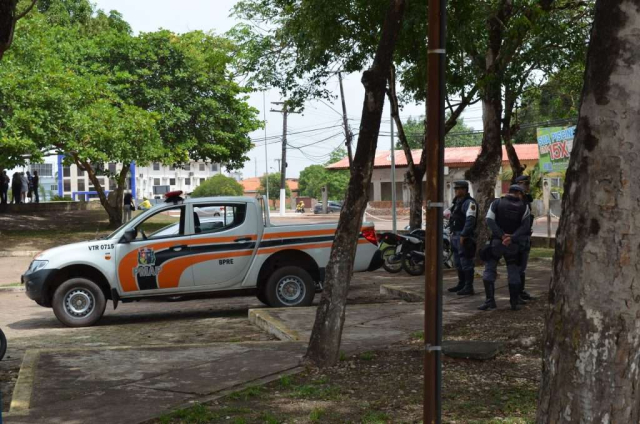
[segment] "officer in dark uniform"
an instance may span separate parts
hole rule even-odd
[[[452,207],[451,205],[450,227],[452,234],[452,247],[454,259],[454,263],[458,273],[458,284],[448,289],[449,292],[457,292],[458,295],[471,295],[475,293],[473,287],[474,274],[475,242],[475,234],[477,211],[477,202],[469,195],[469,185],[467,181],[454,181],[455,198]]]
[[[529,256],[531,248],[531,243],[532,229],[534,221],[534,215],[530,214],[530,229],[528,237],[525,238],[521,244],[520,259],[520,277],[521,281],[520,292],[520,298],[524,300],[531,300],[532,298],[530,294],[525,291],[526,270],[527,268]],[[533,199],[530,193],[530,177],[526,175],[523,175],[515,179],[516,184],[520,185],[524,190],[525,194],[524,199],[525,203],[529,206],[530,212]]]
[[[492,238],[490,242],[490,254],[485,263],[485,269],[483,275],[483,280],[486,296],[486,302],[478,308],[482,310],[495,309],[496,305],[494,296],[497,264],[500,258],[504,257],[507,267],[511,309],[518,310],[520,287],[520,268],[519,264],[520,244],[524,238],[528,236],[530,228],[530,213],[528,205],[523,201],[524,191],[520,185],[515,184],[510,186],[508,195],[494,201],[491,205],[487,214],[486,221],[492,233]]]

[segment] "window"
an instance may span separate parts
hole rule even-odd
[[[50,191],[56,192],[58,190],[58,186],[56,185],[51,185],[50,187]]]
[[[219,165],[217,163],[213,163],[212,165],[211,163],[211,171],[214,172],[218,172],[219,168]]]
[[[155,186],[159,186],[160,184],[160,178],[154,178],[154,184]]]
[[[174,178],[170,178],[169,181],[169,185],[171,186],[175,186],[176,184],[176,179]]]
[[[31,173],[37,172],[39,177],[52,177],[53,175],[53,165],[51,164],[31,164],[30,167]]]
[[[63,166],[63,177],[70,177],[70,166]]]
[[[109,163],[108,165],[109,173],[111,174],[115,174],[116,172],[116,163]]]
[[[169,168],[170,171],[174,171],[175,169],[175,165],[170,165]]]
[[[205,171],[205,165],[204,163],[200,163],[199,166],[199,171]]]
[[[77,181],[78,191],[85,191],[85,180],[83,179],[78,179]]]
[[[185,184],[186,186],[190,186],[191,184],[191,179],[189,178],[185,178]]]
[[[109,180],[109,187],[107,189],[111,190],[115,190],[117,187],[117,183],[115,179],[111,178]]]
[[[71,190],[71,181],[69,179],[65,179],[64,181],[63,179],[63,188],[65,192],[70,192]]]
[[[202,185],[205,181],[207,179],[203,178],[200,178],[200,185]]]
[[[196,234],[203,234],[224,231],[240,226],[244,222],[246,214],[246,204],[210,204],[208,205],[194,206],[194,229]]]
[[[155,171],[159,171],[160,169],[160,164],[156,162],[154,162],[153,165],[153,170]]]
[[[137,231],[136,240],[141,240],[176,237],[184,235],[185,219],[185,208],[181,205],[160,211],[146,219],[136,227]],[[139,258],[139,261],[144,260],[144,258]]]

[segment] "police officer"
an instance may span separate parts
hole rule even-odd
[[[528,236],[521,242],[520,257],[520,278],[521,282],[520,291],[520,298],[524,300],[531,300],[532,296],[528,293],[525,290],[526,271],[531,247],[531,243],[532,229],[534,221],[534,215],[530,214],[530,230]],[[524,200],[531,212],[531,206],[533,199],[530,193],[530,177],[526,175],[523,175],[515,179],[516,184],[520,185],[523,189],[525,193]]]
[[[458,284],[448,289],[449,292],[457,292],[458,295],[471,295],[475,293],[473,288],[474,272],[475,244],[475,235],[477,208],[476,201],[469,195],[469,185],[467,181],[454,181],[455,198],[452,207],[451,205],[450,227],[452,234],[452,247],[454,259],[454,263],[458,273]]]
[[[504,257],[507,267],[511,310],[518,310],[520,287],[520,269],[519,265],[520,243],[528,235],[530,228],[530,213],[528,205],[523,201],[524,191],[520,185],[515,184],[510,186],[508,195],[500,199],[495,200],[491,205],[487,214],[486,221],[492,233],[492,238],[490,242],[490,254],[485,263],[485,269],[483,275],[483,281],[485,289],[486,302],[477,309],[484,310],[495,309],[496,305],[494,296],[497,264],[500,258]]]

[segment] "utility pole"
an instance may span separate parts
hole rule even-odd
[[[446,0],[428,0],[428,9],[427,118],[427,135],[424,148],[427,154],[426,173],[426,192],[427,208],[426,212],[425,259],[426,270],[425,276],[424,353],[424,385],[423,424],[435,424],[441,422],[441,403],[442,309],[442,276],[443,258],[442,252],[444,195],[444,108],[445,90]]]
[[[271,109],[272,112],[278,112],[283,114],[283,125],[282,148],[282,154],[280,166],[281,171],[280,194],[280,216],[285,216],[286,190],[286,173],[287,163],[286,159],[287,139],[287,119],[289,113],[297,113],[289,110],[286,102],[272,102],[272,104],[278,105],[282,105],[282,109],[280,110]]]
[[[391,177],[392,209],[392,232],[397,235],[397,225],[396,206],[397,204],[396,193],[395,172],[396,174],[395,163],[394,134],[394,126],[393,113],[391,113],[390,127],[391,143],[390,149],[391,155],[390,154],[391,162]]]
[[[263,90],[263,117],[265,125],[264,126],[264,132],[265,130],[264,136],[265,154],[266,186],[267,210],[271,211],[270,210],[269,186],[268,169],[269,168],[268,161],[267,142],[266,107],[266,96]]]
[[[352,143],[353,135],[348,124],[345,99],[343,87],[342,80],[341,72],[338,72],[339,83],[340,87],[341,98],[343,115],[343,122],[346,140],[347,149],[350,168],[352,163],[353,158],[352,151]]]

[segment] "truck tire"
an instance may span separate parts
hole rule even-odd
[[[289,307],[308,306],[312,304],[315,293],[315,285],[312,278],[306,270],[296,266],[288,266],[277,269],[269,278],[265,288],[266,299],[269,306],[276,307]]]
[[[2,360],[6,352],[7,348],[7,341],[5,336],[2,330],[0,328],[0,360]]]
[[[92,281],[84,278],[72,278],[61,284],[55,291],[52,302],[53,309],[56,316],[60,322],[69,327],[87,327],[96,323],[103,315],[106,305],[106,300],[104,294],[98,285]]]
[[[256,296],[259,301],[268,306],[270,306],[266,297],[265,290],[265,288],[263,287],[258,289]]]

